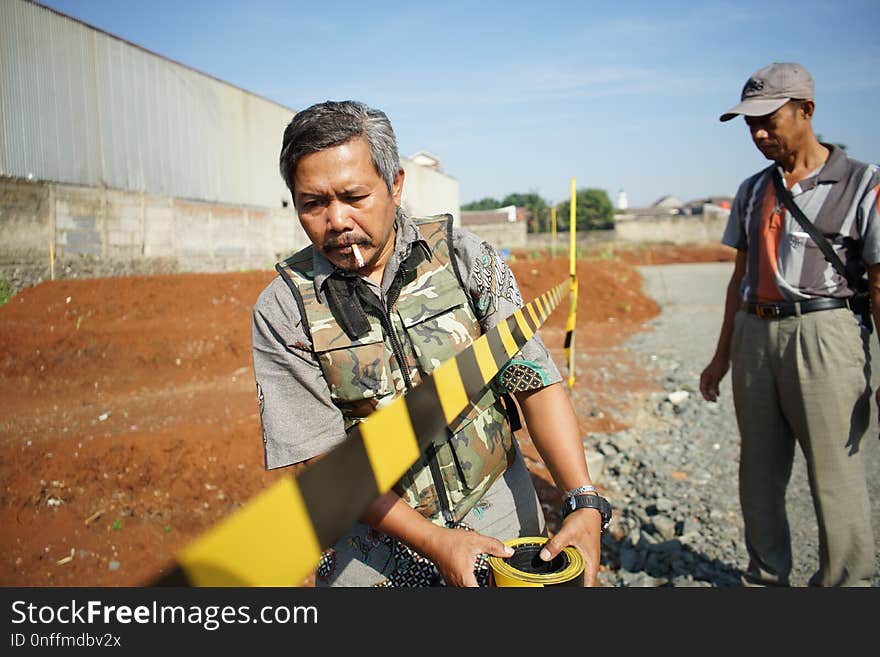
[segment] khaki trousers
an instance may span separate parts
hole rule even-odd
[[[792,565],[790,532],[785,507],[785,492],[791,476],[796,440],[805,456],[819,534],[819,568],[810,581],[811,586],[869,586],[875,570],[875,547],[865,475],[858,447],[870,421],[870,360],[867,337],[851,310],[844,308],[768,320],[740,311],[736,316],[732,347],[732,387],[741,440],[739,483],[751,579],[764,583],[787,584]]]

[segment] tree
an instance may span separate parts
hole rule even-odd
[[[528,193],[516,193],[508,194],[502,201],[502,206],[513,205],[519,207],[525,207],[529,213],[528,222],[529,232],[544,232],[549,230],[547,218],[547,201],[534,191]]]
[[[576,229],[583,230],[609,229],[614,227],[614,209],[606,191],[599,189],[585,188],[576,190]],[[557,206],[557,231],[568,230],[570,210],[570,200],[566,200]]]
[[[464,204],[461,206],[461,210],[467,211],[478,210],[493,210],[501,207],[504,205],[496,199],[489,197],[484,198],[479,200]]]

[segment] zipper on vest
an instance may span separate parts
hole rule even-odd
[[[380,314],[380,321],[383,325],[391,343],[392,350],[396,358],[404,380],[407,390],[411,390],[414,386],[408,370],[408,365],[401,345],[394,330],[391,314],[389,309],[393,306],[397,299],[400,291],[399,287],[392,285],[388,296],[387,303],[383,304],[382,311]]]
[[[359,297],[371,306],[376,312],[384,333],[388,336],[392,351],[403,377],[406,389],[411,390],[414,386],[408,370],[407,362],[404,356],[404,351],[395,331],[389,308],[396,302],[400,289],[392,284],[387,298],[387,302],[383,300],[384,294],[380,291],[379,295],[371,292]]]
[[[445,522],[449,525],[454,522],[454,517],[450,509],[447,493],[440,470],[436,449],[436,445],[432,443],[426,450],[426,459],[432,476],[439,505]]]
[[[390,313],[383,310],[380,314],[380,321],[389,337],[392,349],[403,377],[406,388],[410,390],[414,387],[408,369],[408,365],[404,355],[403,349],[394,331],[393,323],[391,319]]]

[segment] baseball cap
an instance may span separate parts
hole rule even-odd
[[[743,87],[740,103],[721,115],[720,122],[728,121],[740,114],[748,116],[763,116],[774,112],[791,99],[814,99],[814,82],[808,71],[799,63],[773,63],[753,73]]]

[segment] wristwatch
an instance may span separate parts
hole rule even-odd
[[[609,524],[612,517],[612,507],[609,501],[605,498],[597,494],[581,494],[568,497],[564,502],[562,512],[564,518],[577,509],[588,508],[592,508],[597,510],[601,513],[602,524],[601,529],[603,533],[607,530]]]

